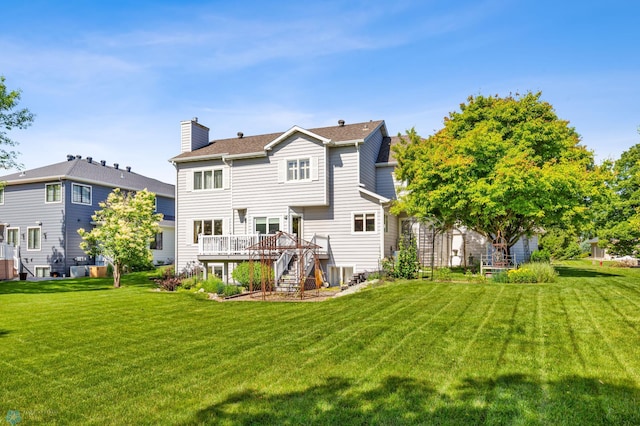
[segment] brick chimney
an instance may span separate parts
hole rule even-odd
[[[197,117],[195,117],[190,120],[183,121],[180,123],[181,127],[181,153],[194,151],[205,146],[209,143],[209,128],[198,123]]]

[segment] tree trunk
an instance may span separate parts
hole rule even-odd
[[[120,288],[121,268],[121,264],[120,266],[119,262],[114,262],[113,267],[114,288]]]

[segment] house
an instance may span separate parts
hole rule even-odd
[[[461,264],[469,252],[454,248],[453,244],[464,245],[459,240],[474,242],[467,235],[439,234],[434,239],[418,233],[428,228],[409,217],[398,217],[390,213],[391,202],[397,197],[393,172],[396,164],[391,147],[399,138],[390,136],[383,120],[349,124],[340,119],[336,126],[308,129],[294,126],[283,132],[251,136],[238,132],[237,137],[210,141],[209,129],[194,119],[181,122],[181,153],[171,159],[177,171],[176,204],[176,268],[178,272],[194,262],[204,264],[207,271],[228,279],[235,264],[250,259],[250,250],[266,235],[282,231],[318,247],[318,255],[326,280],[332,285],[348,282],[354,274],[379,270],[382,258],[394,256],[401,235],[413,235],[419,238],[421,259],[432,258],[429,254],[439,250],[438,263],[444,265]],[[477,260],[488,242],[477,240]]]
[[[156,194],[157,211],[164,214],[164,220],[160,223],[161,229],[151,246],[155,262],[171,262],[174,255],[174,229],[175,203],[174,186],[134,173],[130,167],[120,168],[118,164],[107,165],[105,161],[96,162],[90,157],[68,155],[65,161],[0,177],[5,186],[0,191],[0,242],[9,247],[15,247],[15,257],[20,259],[15,268],[32,276],[40,277],[54,275],[85,275],[87,265],[94,264],[95,260],[87,256],[79,247],[81,239],[77,232],[79,228],[89,229],[94,226],[91,217],[112,190],[118,188],[128,191],[147,189]]]

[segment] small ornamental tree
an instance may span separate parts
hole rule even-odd
[[[154,213],[155,207],[155,194],[145,189],[134,194],[115,189],[108,197],[106,201],[100,203],[101,210],[96,211],[92,218],[96,225],[90,232],[81,228],[77,231],[83,239],[80,246],[86,253],[93,256],[100,255],[104,256],[113,266],[114,287],[120,287],[120,277],[125,266],[139,264],[152,256],[149,246],[150,242],[159,229],[158,224],[164,215]]]

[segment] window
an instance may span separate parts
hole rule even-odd
[[[151,242],[150,245],[150,249],[155,250],[162,250],[163,248],[163,232],[158,232],[160,233],[156,233],[154,238]]]
[[[280,230],[280,222],[279,218],[256,217],[255,220],[255,232],[259,234],[273,234]]]
[[[50,275],[50,267],[48,266],[35,266],[35,276],[38,277],[49,277]]]
[[[384,232],[387,233],[389,232],[388,223],[388,215],[385,214],[384,217]]]
[[[223,187],[223,176],[222,169],[217,169],[215,170],[210,170],[198,171],[194,172],[193,181],[193,189],[196,190],[219,189]]]
[[[0,191],[0,205],[3,204],[4,204],[4,188],[1,188]]]
[[[46,199],[46,203],[55,203],[61,201],[61,183],[56,183],[52,184],[45,184]]]
[[[375,213],[358,213],[353,215],[353,232],[375,232]]]
[[[200,234],[205,235],[223,235],[223,222],[220,218],[215,220],[195,220],[193,230],[194,230],[193,239],[193,243],[196,244],[198,243],[198,237]]]
[[[14,247],[19,245],[19,228],[15,227],[16,228],[7,228],[7,243],[14,246]]]
[[[91,194],[92,190],[91,186],[76,184],[72,184],[72,203],[79,204],[84,204],[91,205]]]
[[[310,161],[309,157],[304,159],[288,160],[287,163],[287,181],[306,180],[310,180]]]
[[[28,230],[28,241],[27,250],[40,250],[41,246],[41,227],[29,227]]]

